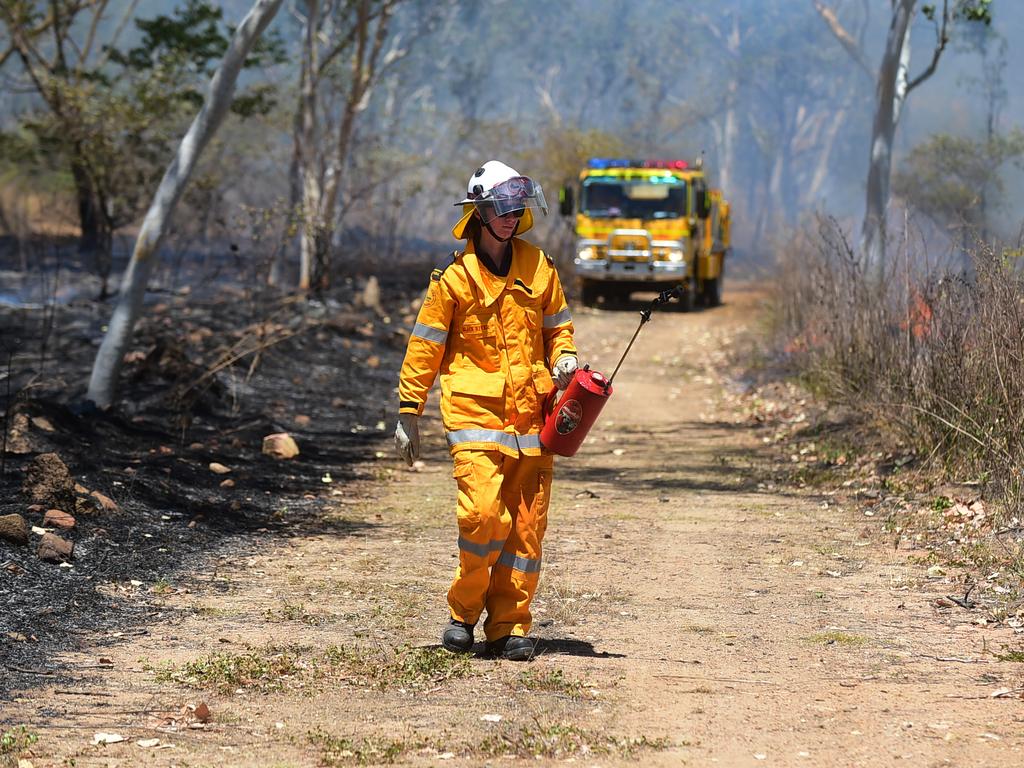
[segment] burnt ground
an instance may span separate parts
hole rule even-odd
[[[4,367],[0,395],[10,433],[0,481],[0,514],[21,513],[31,526],[42,526],[43,509],[60,505],[77,517],[75,530],[59,534],[74,542],[74,557],[65,567],[37,558],[38,534],[31,534],[27,546],[0,539],[0,698],[58,673],[47,661],[64,650],[146,631],[141,625],[162,610],[159,585],[172,581],[187,590],[191,573],[225,553],[238,556],[312,530],[339,537],[360,536],[363,524],[322,523],[323,488],[347,483],[370,471],[377,451],[389,450],[394,376],[404,350],[400,316],[420,287],[416,269],[409,270],[409,285],[388,285],[382,303],[400,311],[393,318],[362,303],[362,277],[340,278],[338,287],[312,300],[267,290],[255,291],[195,273],[191,289],[152,293],[123,368],[117,404],[108,413],[90,409],[82,400],[94,356],[113,305],[81,296],[95,287],[85,270],[65,267],[59,276],[4,274],[4,294],[21,287],[28,306],[0,303],[0,335]],[[26,470],[38,455],[54,451],[83,489],[101,492],[118,505],[115,511],[79,501],[75,510],[51,500],[35,510],[23,487]],[[281,431],[294,436],[301,454],[288,461],[262,454],[262,437]],[[124,601],[111,583],[142,594]],[[48,296],[31,296],[35,283],[51,286]],[[231,473],[217,474],[208,468],[213,461],[227,466]],[[78,290],[63,292],[52,284],[55,279]]]

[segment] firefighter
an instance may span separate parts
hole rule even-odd
[[[448,595],[450,619],[443,631],[442,646],[455,653],[472,651],[475,625],[486,611],[484,630],[488,654],[514,660],[530,660],[535,646],[526,636],[531,628],[530,604],[537,590],[554,460],[540,445],[543,400],[556,383],[563,390],[578,369],[571,317],[552,259],[519,236],[531,229],[535,210],[548,212],[541,186],[503,163],[491,160],[475,171],[468,183],[460,218],[451,233],[466,244],[433,273],[409,342],[399,378],[399,417],[394,439],[399,453],[410,465],[420,456],[418,421],[435,377],[440,373],[442,418],[456,479],[459,562]]]

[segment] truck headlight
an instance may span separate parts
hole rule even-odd
[[[594,260],[597,256],[596,250],[593,246],[585,245],[578,248],[577,254],[579,259],[584,260]]]
[[[682,262],[684,259],[684,254],[682,249],[672,248],[673,249],[668,249],[666,253],[668,261],[673,262]]]

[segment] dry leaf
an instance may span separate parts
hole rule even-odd
[[[125,740],[124,736],[115,733],[97,732],[92,739],[92,744],[110,744],[122,742]]]

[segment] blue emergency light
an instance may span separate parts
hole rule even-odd
[[[622,158],[604,158],[597,157],[588,159],[587,167],[594,170],[602,170],[614,168],[650,168],[684,170],[689,167],[687,161],[683,160],[633,160]]]

